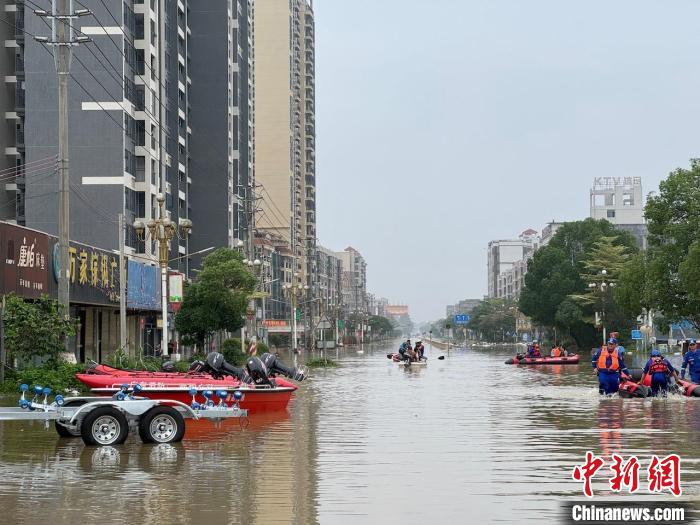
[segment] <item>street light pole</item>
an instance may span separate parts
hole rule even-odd
[[[161,347],[162,355],[167,357],[169,353],[168,345],[169,341],[167,311],[168,300],[167,293],[167,281],[168,259],[169,248],[171,239],[178,234],[178,228],[167,215],[165,209],[165,195],[160,192],[157,196],[157,201],[159,205],[159,215],[158,219],[152,219],[145,225],[140,221],[134,222],[134,227],[138,235],[143,238],[147,227],[151,240],[158,242],[158,258],[161,271],[162,317],[162,330]],[[188,219],[180,218],[179,225],[183,235],[189,234],[192,227],[192,222]]]
[[[73,10],[73,0],[52,0],[51,13],[40,9],[34,11],[37,16],[51,20],[51,39],[44,37],[35,37],[36,41],[53,47],[56,71],[58,76],[58,183],[59,197],[58,230],[59,239],[58,244],[58,301],[66,318],[70,317],[70,299],[69,295],[70,273],[69,245],[70,239],[70,210],[69,205],[70,185],[69,162],[68,105],[68,80],[72,56],[72,47],[89,40],[86,36],[75,37],[72,23],[77,17],[92,14],[87,9]],[[68,350],[68,338],[64,338],[64,347]]]
[[[600,290],[601,296],[601,322],[603,330],[603,345],[607,344],[607,331],[605,321],[606,294],[615,287],[615,282],[609,277],[606,269],[602,269],[598,274],[597,282],[588,283],[589,289],[594,290],[592,289]]]

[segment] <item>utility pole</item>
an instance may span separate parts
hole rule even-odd
[[[51,14],[43,10],[35,10],[35,15],[50,19],[52,31],[51,40],[46,37],[34,37],[38,42],[46,44],[54,48],[55,65],[58,77],[58,164],[59,186],[59,215],[58,220],[59,252],[58,300],[67,319],[70,315],[69,283],[70,279],[69,240],[69,225],[70,221],[69,202],[70,187],[69,168],[68,119],[68,83],[72,54],[72,47],[79,43],[89,41],[88,37],[75,37],[72,22],[77,17],[92,14],[86,9],[74,11],[73,0],[52,0],[52,9]],[[68,351],[68,338],[64,338],[64,344]]]
[[[126,279],[124,245],[125,247],[125,218],[123,213],[119,213],[119,263],[120,297],[120,346],[123,351],[127,351],[127,343],[126,294]]]

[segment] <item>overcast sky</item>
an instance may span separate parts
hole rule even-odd
[[[700,3],[696,0],[420,0],[316,0],[318,226],[320,243],[339,251],[350,244],[363,254],[368,264],[368,290],[393,302],[409,304],[414,322],[444,317],[444,306],[464,298],[481,298],[486,292],[486,247],[490,239],[513,238],[529,227],[539,230],[549,221],[576,220],[588,217],[588,193],[594,176],[642,176],[645,193],[655,189],[667,173],[700,153]]]

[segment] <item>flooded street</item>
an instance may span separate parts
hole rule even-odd
[[[123,447],[86,448],[79,438],[62,440],[39,424],[0,423],[0,523],[33,524],[47,522],[57,525],[83,523],[259,524],[432,523],[540,523],[557,521],[562,499],[581,499],[581,485],[571,480],[572,466],[583,462],[585,453],[639,455],[644,472],[650,455],[680,454],[683,461],[682,482],[683,500],[695,501],[700,495],[697,449],[700,438],[700,400],[677,397],[653,400],[601,399],[587,358],[579,365],[524,368],[503,364],[515,351],[511,348],[453,350],[448,354],[435,348],[428,350],[429,366],[405,370],[385,357],[396,345],[341,350],[338,368],[312,371],[312,377],[301,386],[287,412],[249,418],[249,425],[243,432],[236,420],[219,427],[207,422],[189,426],[185,440],[179,445],[144,445],[132,435]],[[593,485],[597,495],[610,500],[606,475]],[[637,499],[648,498],[644,474]],[[665,495],[652,498],[656,501],[673,499]]]

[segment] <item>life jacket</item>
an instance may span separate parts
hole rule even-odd
[[[649,374],[663,373],[667,374],[669,371],[666,361],[663,359],[659,361],[653,361],[649,368]]]
[[[552,348],[551,355],[554,357],[560,357],[561,355],[561,348],[557,347],[556,346],[553,350]]]
[[[601,350],[600,355],[597,362],[597,368],[602,370],[615,371],[619,370],[618,350],[616,349],[611,352],[606,347],[602,347]],[[608,356],[611,358],[611,363],[609,367],[606,364]]]

